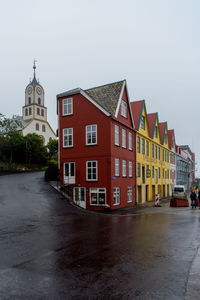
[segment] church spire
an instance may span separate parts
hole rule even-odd
[[[37,62],[34,58],[33,64],[33,68],[34,72],[33,75],[33,79],[31,83],[32,85],[36,85],[39,84],[36,78],[36,70],[35,72],[36,68],[36,62]]]
[[[36,60],[34,59],[33,63],[34,77],[35,79],[35,75],[36,65]]]

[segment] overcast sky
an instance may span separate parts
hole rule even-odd
[[[25,88],[33,74],[33,58],[37,60],[36,75],[45,90],[45,103],[48,108],[48,119],[53,128],[57,129],[56,102],[56,94],[78,87],[85,89],[99,85],[126,79],[131,101],[145,99],[147,107],[147,112],[158,112],[160,121],[167,121],[169,130],[174,127],[175,131],[177,144],[189,144],[192,150],[196,152],[196,160],[199,161],[200,149],[200,137],[199,133],[200,115],[200,33],[200,0],[68,0],[0,0],[0,35],[1,41],[0,52],[1,63],[0,98],[0,112],[9,117],[14,114],[21,114],[21,109],[24,104],[24,94]],[[200,166],[197,166],[198,170],[197,175],[200,175]]]

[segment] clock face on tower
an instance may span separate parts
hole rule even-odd
[[[32,89],[31,85],[28,89],[28,94],[30,95],[32,93]]]
[[[42,89],[39,87],[37,87],[36,90],[38,95],[41,95],[42,93]]]

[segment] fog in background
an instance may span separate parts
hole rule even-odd
[[[200,40],[199,36],[200,28],[200,0],[125,0],[121,1],[115,0],[39,0],[0,0],[0,35],[1,39],[0,54],[1,61],[0,100],[0,112],[8,117],[14,114],[22,114],[21,110],[24,103],[24,94],[25,88],[33,74],[33,58],[37,60],[36,75],[45,90],[45,104],[48,108],[48,120],[55,130],[57,126],[56,105],[56,94],[78,87],[85,89],[96,86],[125,79],[127,80],[130,101],[146,99],[147,112],[159,112],[159,121],[167,121],[169,129],[175,128],[176,140],[177,144],[188,144],[196,154],[196,161],[199,162],[200,146],[199,124],[200,120],[200,87],[199,83],[200,75]],[[200,175],[200,166],[196,165],[198,169],[197,175]]]

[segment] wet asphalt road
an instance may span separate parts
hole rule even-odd
[[[158,299],[199,299],[192,296],[191,287],[191,278],[196,277],[191,271],[196,266],[196,273],[200,272],[195,263],[196,256],[200,243],[200,210],[193,211],[189,208],[146,208],[138,210],[120,211],[110,215],[86,212],[69,204],[66,200],[51,187],[43,181],[43,172],[0,176],[0,299]],[[188,282],[190,282],[190,294],[188,297]]]

